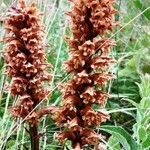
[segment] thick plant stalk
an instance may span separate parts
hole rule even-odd
[[[99,105],[101,108],[105,106],[106,100],[109,96],[103,89],[104,85],[110,80],[114,78],[114,75],[109,72],[109,67],[110,63],[114,63],[116,61],[109,57],[109,53],[111,46],[115,45],[115,42],[112,40],[104,37],[110,30],[111,32],[114,25],[115,27],[114,16],[116,12],[113,6],[115,0],[72,0],[73,6],[72,10],[66,14],[71,17],[72,26],[71,24],[71,30],[73,37],[67,39],[69,46],[69,60],[65,62],[65,68],[67,72],[72,74],[72,77],[66,84],[62,85],[61,91],[62,93],[62,108],[58,111],[57,123],[63,130],[57,134],[57,138],[63,143],[67,140],[72,141],[72,148],[78,150],[83,149],[85,145],[97,145],[99,141],[102,137],[100,134],[96,133],[94,129],[102,123],[109,119],[109,116],[100,111],[95,111],[94,108],[95,104]]]
[[[14,117],[19,118],[25,119],[25,120],[29,125],[29,129],[31,141],[31,150],[39,150],[38,122],[40,118],[38,114],[39,113],[37,109],[35,111],[34,109],[46,96],[50,91],[44,88],[44,82],[51,80],[51,75],[46,71],[49,66],[46,62],[45,54],[44,53],[45,43],[43,43],[43,27],[41,23],[40,18],[41,14],[37,10],[35,4],[33,4],[30,6],[26,6],[24,0],[20,0],[17,7],[12,6],[8,13],[8,14],[5,20],[5,27],[7,32],[5,40],[6,46],[4,58],[6,63],[7,71],[8,76],[12,79],[12,83],[10,86],[11,94],[14,96],[18,96],[18,100],[15,106],[13,106],[9,109]]]
[[[30,134],[31,146],[31,150],[39,150],[39,140],[38,129],[36,125],[32,126],[33,125],[30,125],[29,130]]]

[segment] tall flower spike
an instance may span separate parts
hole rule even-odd
[[[58,112],[57,125],[64,128],[64,130],[57,134],[57,138],[63,143],[64,143],[66,139],[72,141],[72,148],[78,150],[84,148],[84,146],[88,144],[93,145],[97,144],[99,140],[101,140],[102,136],[98,134],[93,129],[101,124],[101,123],[106,121],[110,117],[102,112],[98,112],[93,109],[93,104],[97,104],[103,108],[109,95],[103,91],[103,86],[110,80],[114,78],[114,75],[108,72],[109,65],[116,61],[109,57],[109,53],[111,46],[115,46],[115,41],[110,39],[104,38],[105,34],[111,31],[115,25],[114,19],[114,15],[116,11],[112,5],[116,2],[113,0],[72,0],[74,5],[71,11],[67,13],[71,18],[72,26],[71,24],[71,29],[73,36],[72,38],[68,38],[66,39],[69,45],[70,50],[69,53],[69,60],[65,62],[65,68],[68,73],[72,73],[73,78],[66,83],[67,84],[62,85],[62,108]]]
[[[12,78],[12,83],[10,86],[11,94],[14,96],[18,96],[18,100],[16,106],[11,106],[10,110],[13,116],[17,118],[23,118],[29,123],[30,127],[31,146],[32,150],[39,149],[37,125],[39,117],[38,114],[38,110],[33,110],[39,103],[41,101],[45,98],[49,91],[44,88],[44,82],[51,80],[51,75],[46,71],[48,66],[49,67],[51,66],[46,64],[46,58],[44,52],[45,44],[43,41],[44,32],[43,34],[43,27],[40,20],[40,14],[37,10],[35,4],[33,4],[30,6],[26,6],[24,0],[19,0],[18,7],[12,6],[9,11],[5,21],[5,27],[7,32],[7,36],[4,40],[6,44],[5,54],[4,56],[7,68],[7,73],[10,78]]]

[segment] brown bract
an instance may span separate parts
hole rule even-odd
[[[18,117],[25,118],[28,114],[27,121],[32,125],[36,124],[38,120],[38,114],[35,110],[30,114],[31,111],[38,105],[40,101],[44,99],[49,92],[50,91],[44,88],[44,82],[50,80],[51,76],[46,70],[51,65],[47,65],[44,51],[45,45],[43,41],[43,27],[41,23],[40,18],[41,14],[37,10],[34,4],[30,6],[26,6],[25,2],[22,0],[20,0],[18,6],[11,7],[9,11],[5,20],[5,27],[7,32],[7,36],[4,41],[6,44],[5,52],[4,56],[6,64],[6,71],[9,77],[12,78],[12,83],[10,86],[11,94],[14,96],[18,96],[18,100],[16,106],[13,106],[9,109],[14,117]]]
[[[102,123],[109,119],[109,115],[94,110],[94,104],[98,104],[102,108],[105,104],[109,94],[103,91],[103,87],[108,81],[113,79],[114,75],[108,71],[111,64],[116,61],[108,55],[111,49],[111,47],[115,45],[115,41],[111,39],[103,37],[108,33],[111,32],[116,23],[114,20],[114,15],[116,11],[112,5],[116,2],[113,0],[70,0],[73,4],[72,11],[65,13],[71,17],[71,26],[72,38],[65,38],[69,46],[69,58],[64,64],[66,72],[71,73],[72,77],[68,82],[63,85],[61,89],[62,95],[62,108],[58,112],[57,122],[58,126],[63,127],[64,130],[57,134],[58,139],[63,143],[67,140],[72,140],[72,149],[78,150],[83,149],[86,144],[95,145],[102,138],[94,129]]]

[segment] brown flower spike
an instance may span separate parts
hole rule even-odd
[[[114,17],[116,11],[112,5],[116,2],[113,0],[71,0],[74,4],[72,9],[73,10],[67,13],[71,18],[72,26],[71,24],[71,29],[73,36],[71,39],[67,38],[70,50],[69,53],[69,60],[65,62],[65,68],[68,73],[72,73],[73,78],[63,85],[62,91],[62,108],[58,112],[57,124],[64,129],[64,130],[57,134],[57,138],[63,143],[67,140],[72,141],[72,145],[73,149],[79,150],[84,148],[84,146],[88,144],[93,145],[97,144],[102,137],[93,130],[94,127],[99,126],[103,122],[105,122],[110,117],[102,112],[98,112],[93,109],[93,104],[97,104],[103,108],[109,95],[103,91],[103,86],[110,80],[114,78],[113,74],[109,73],[108,70],[110,64],[116,61],[109,57],[109,53],[111,46],[116,45],[114,41],[110,39],[104,38],[104,35],[110,31],[112,31],[113,26],[115,26]]]
[[[5,53],[4,57],[7,65],[7,73],[10,78],[12,78],[12,83],[10,86],[11,94],[14,96],[18,96],[18,100],[15,107],[14,105],[9,109],[14,117],[26,119],[30,126],[31,145],[32,150],[39,149],[37,125],[39,117],[38,114],[38,110],[33,110],[39,103],[44,98],[45,98],[49,91],[44,88],[44,82],[51,80],[51,74],[47,73],[46,68],[50,66],[46,64],[46,60],[44,52],[45,44],[43,41],[43,35],[44,37],[43,28],[39,17],[41,14],[37,10],[35,5],[33,4],[30,6],[26,6],[24,0],[19,0],[19,3],[17,7],[11,7],[6,18],[5,23],[5,27],[7,32],[7,36],[5,39],[6,46]],[[34,111],[31,113],[29,112]]]

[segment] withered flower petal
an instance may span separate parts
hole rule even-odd
[[[67,72],[72,74],[72,78],[68,82],[61,86],[62,98],[62,106],[57,116],[57,124],[63,129],[57,136],[61,143],[68,140],[72,141],[72,149],[79,150],[83,149],[86,144],[95,145],[102,139],[102,136],[95,132],[94,128],[109,119],[108,115],[93,109],[93,104],[97,104],[103,108],[109,95],[101,90],[105,89],[103,87],[108,81],[113,79],[114,75],[108,72],[111,64],[116,62],[109,55],[111,47],[115,45],[114,40],[104,37],[107,33],[112,31],[113,27],[115,26],[114,15],[116,11],[112,5],[116,2],[113,0],[70,0],[73,4],[73,9],[65,14],[71,17],[71,27],[72,37],[70,38],[67,37],[66,40],[69,46],[69,59],[65,63],[65,69]]]
[[[42,114],[37,113],[38,109],[35,107],[45,98],[46,98],[50,90],[44,89],[44,81],[48,81],[51,79],[51,75],[47,72],[47,68],[51,66],[47,64],[46,59],[44,51],[45,47],[45,44],[43,40],[44,35],[43,28],[41,21],[40,13],[38,11],[34,3],[27,7],[24,0],[18,0],[18,6],[11,7],[5,20],[5,28],[7,32],[7,36],[4,41],[6,43],[6,47],[4,57],[6,64],[6,72],[12,80],[10,87],[11,94],[19,98],[15,106],[12,106],[10,109],[11,114],[16,118],[22,118],[25,122],[29,124],[29,131],[31,143],[31,150],[39,150],[39,145],[38,130],[37,125]]]
[[[50,65],[46,64],[46,60],[44,51],[45,45],[44,47],[43,37],[44,33],[43,30],[43,26],[40,19],[40,14],[37,9],[34,3],[30,6],[26,6],[25,1],[23,0],[19,0],[18,6],[11,7],[5,20],[5,27],[8,34],[4,41],[6,44],[5,52],[4,56],[6,64],[6,72],[11,79],[12,77],[12,83],[10,86],[11,94],[14,96],[19,96],[19,99],[16,105],[11,107],[10,110],[14,117],[18,117],[25,118],[34,108],[49,92],[44,88],[44,81],[48,81],[51,79],[51,75],[47,73],[47,69]],[[36,112],[32,111],[34,112],[29,116],[27,120],[31,125],[35,125],[38,121],[37,122]]]

